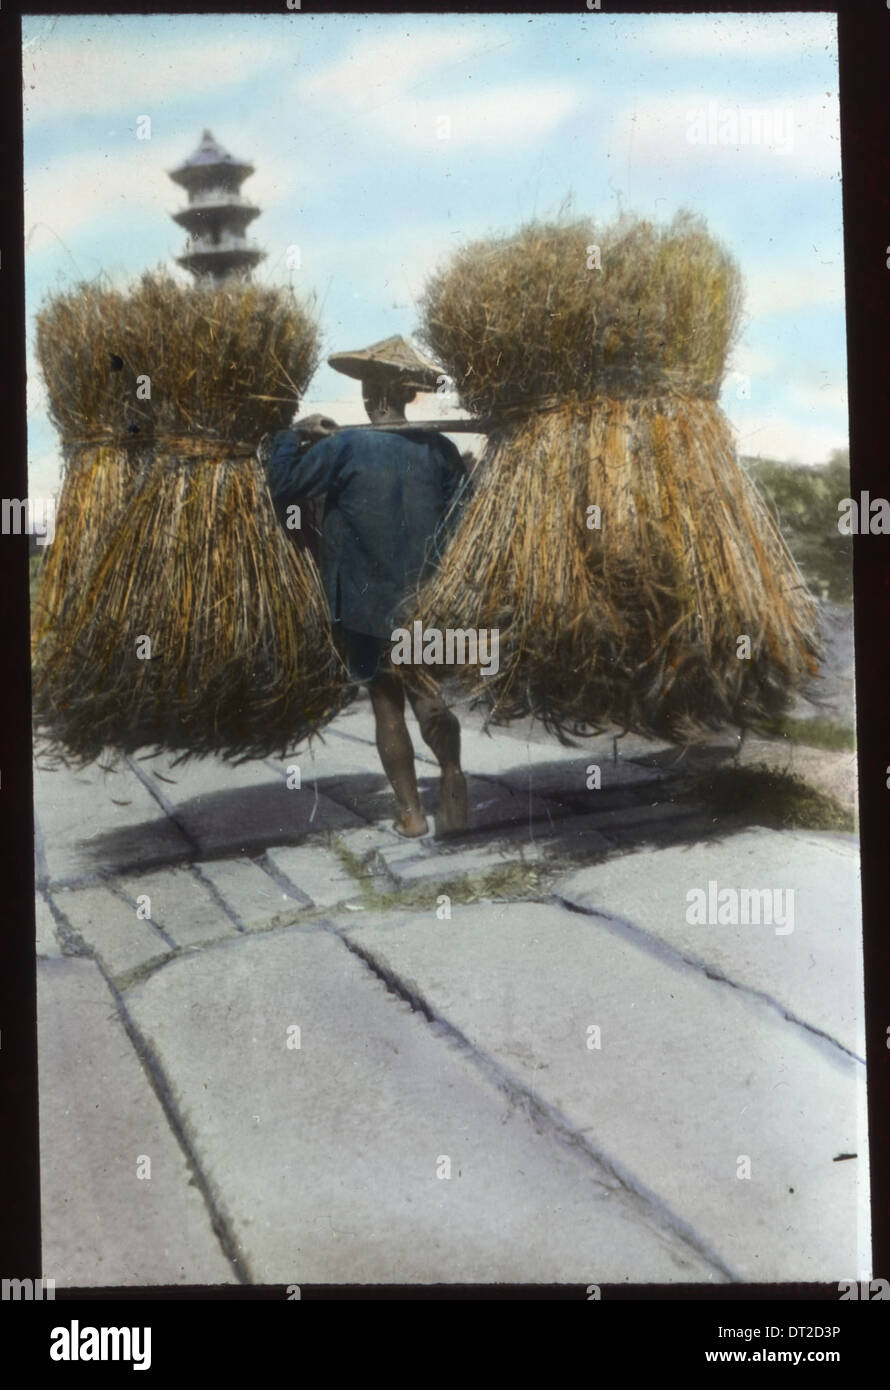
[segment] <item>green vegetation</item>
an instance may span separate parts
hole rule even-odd
[[[756,732],[771,736],[784,737],[801,744],[831,750],[854,750],[856,746],[856,734],[854,728],[834,720],[825,718],[803,719],[787,717],[765,725]]]
[[[43,554],[33,554],[29,556],[29,574],[30,600],[32,612],[34,607],[39,579],[40,568],[43,560]]]
[[[728,823],[739,822],[779,829],[795,828],[855,832],[854,815],[831,795],[812,786],[796,775],[771,769],[764,764],[750,767],[722,768],[691,780],[689,789],[709,806],[725,829]]]
[[[852,603],[852,538],[841,534],[837,528],[839,500],[851,494],[848,450],[834,450],[828,463],[818,467],[802,467],[760,458],[742,459],[742,463],[778,523],[804,577],[817,596],[824,596],[837,603]]]
[[[375,851],[360,857],[351,852],[336,835],[331,841],[331,846],[347,870],[357,881],[356,895],[365,907],[380,911],[398,908],[429,908],[438,893],[447,893],[455,903],[468,903],[501,898],[530,900],[547,896],[540,883],[541,865],[508,860],[501,866],[479,873],[449,878],[447,861],[442,864],[442,880],[382,891],[373,886],[375,879],[371,865]],[[386,881],[383,876],[375,876],[378,886]]]

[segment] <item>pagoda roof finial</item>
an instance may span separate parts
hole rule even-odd
[[[254,171],[254,166],[248,162],[237,159],[216,141],[209,129],[205,129],[200,143],[193,153],[177,168],[169,172],[169,177],[185,188],[196,187],[212,176],[222,177],[226,183],[239,184]]]
[[[266,254],[245,238],[246,227],[261,211],[242,196],[240,186],[244,179],[254,172],[253,164],[236,159],[216,141],[211,131],[205,127],[198,147],[178,168],[168,171],[170,178],[188,192],[188,206],[172,214],[174,220],[188,231],[189,239],[185,254],[176,260],[198,277],[209,276],[219,281],[231,275],[245,276]]]

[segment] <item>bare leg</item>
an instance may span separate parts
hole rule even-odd
[[[393,674],[383,673],[367,683],[375,718],[377,747],[384,770],[393,788],[399,809],[395,827],[405,835],[413,837],[424,835],[429,827],[421,806],[416,778],[414,752],[404,717],[405,692],[401,681]]]
[[[468,796],[466,780],[460,767],[460,725],[455,715],[447,708],[440,694],[432,694],[413,690],[409,687],[407,693],[419,725],[422,737],[437,759],[441,770],[439,809],[437,828],[439,835],[464,831],[468,824]]]

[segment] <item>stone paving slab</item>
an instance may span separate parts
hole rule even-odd
[[[553,803],[535,794],[513,792],[509,788],[494,781],[468,775],[469,828],[473,831],[533,823],[542,820],[546,822],[548,816],[559,815],[559,808]]]
[[[568,801],[577,805],[588,805],[594,811],[598,800],[618,788],[639,788],[641,797],[645,786],[658,784],[666,775],[662,769],[644,767],[629,761],[613,762],[610,749],[607,757],[599,758],[590,752],[557,760],[533,763],[525,768],[508,768],[501,776],[501,780],[520,795],[528,795],[529,790],[541,796]],[[600,788],[588,788],[588,767],[600,767]]]
[[[207,1209],[156,1096],[120,1022],[113,999],[93,961],[71,958],[38,962],[38,1037],[43,1270],[58,1286],[106,1286],[175,1285],[236,1282],[231,1267],[213,1233]],[[151,1178],[137,1178],[139,1156],[151,1159]]]
[[[858,810],[858,770],[857,755],[854,750],[836,750],[807,747],[791,740],[747,738],[739,754],[739,763],[746,766],[763,763],[801,777],[809,783],[829,793],[851,809]],[[851,705],[847,716],[853,720],[853,709]]]
[[[151,923],[137,917],[136,910],[103,885],[56,891],[54,901],[72,927],[92,949],[112,976],[120,976],[161,959],[173,949],[153,927]]]
[[[549,859],[564,854],[585,859],[614,851],[613,838],[606,838],[599,830],[595,829],[589,817],[554,817],[529,827],[527,823],[497,830],[497,842],[502,848],[525,847],[540,849]],[[483,837],[483,843],[490,843],[488,835]]]
[[[52,958],[59,957],[63,954],[56,934],[54,918],[46,900],[38,893],[35,897],[36,945],[36,953],[39,958]]]
[[[711,833],[711,821],[703,808],[696,803],[663,801],[654,806],[642,804],[594,810],[583,816],[552,815],[550,821],[536,821],[533,834],[550,853],[582,851],[591,855],[623,848],[637,849],[668,834],[685,839],[697,840],[705,833]]]
[[[617,739],[618,763],[613,762],[615,743],[611,734],[577,740],[577,748],[565,747],[547,736],[541,727],[527,720],[486,733],[479,726],[482,715],[454,704],[453,709],[461,723],[461,752],[463,768],[469,773],[504,778],[522,785],[528,768],[541,769],[544,776],[552,766],[554,777],[559,778],[558,766],[563,763],[571,767],[599,763],[603,769],[603,782],[606,786],[606,767],[618,769],[624,780],[652,777],[652,769],[642,771],[628,760],[631,756],[673,749],[673,745],[630,735]],[[376,757],[374,719],[369,705],[351,708],[347,716],[340,716],[326,731],[328,746],[361,738]],[[418,760],[435,764],[431,754],[421,738],[418,725],[410,710],[406,708],[406,720]],[[318,758],[322,761],[328,749],[318,748]]]
[[[354,775],[358,773],[372,773],[384,782],[385,776],[376,747],[375,734],[372,727],[370,740],[355,736],[347,737],[334,726],[325,731],[324,742],[316,742],[311,750],[307,750],[301,754],[298,760],[304,780],[312,778],[327,779]]]
[[[334,906],[348,899],[358,901],[360,897],[358,882],[348,871],[335,853],[320,844],[293,848],[271,849],[268,853],[269,861],[292,883],[310,898],[316,907]]]
[[[551,904],[455,905],[449,923],[418,914],[385,927],[363,920],[347,934],[385,973],[404,981],[437,1017],[447,1019],[469,1042],[554,1106],[616,1170],[659,1198],[745,1281],[832,1281],[867,1266],[868,1168],[861,1130],[865,1069],[844,1053],[750,997],[672,958],[661,959],[602,922]],[[736,1177],[746,1155],[751,1164],[751,1179]],[[842,1153],[859,1154],[857,1161],[833,1162]],[[642,884],[653,876],[636,866]]]
[[[272,772],[267,769],[267,781],[263,784],[210,793],[181,803],[177,808],[177,818],[202,856],[261,852],[269,846],[299,842],[311,833],[362,824],[362,819],[344,806],[324,795],[310,783],[303,782],[300,788],[288,788],[284,780],[275,780]]]
[[[477,777],[467,774],[470,829],[474,831],[525,822],[534,817],[560,813],[560,808],[554,803],[535,796],[530,799],[527,793],[520,795],[493,779]],[[319,780],[319,789],[342,801],[344,805],[375,826],[391,827],[397,811],[394,795],[383,777],[365,773],[363,780],[358,777],[347,778],[337,786],[333,781]],[[433,819],[438,805],[439,779],[437,772],[422,770],[422,765],[418,764],[418,787],[422,806],[428,818]]]
[[[556,895],[575,906],[620,917],[671,946],[688,959],[704,964],[737,984],[768,994],[786,1009],[863,1058],[865,1054],[860,882],[857,848],[846,839],[827,835],[813,840],[807,832],[751,830],[724,840],[653,851],[643,876],[634,856],[626,856],[577,871],[554,885]],[[707,894],[709,881],[719,888],[782,889],[779,908],[787,906],[786,889],[794,890],[794,914],[790,932],[763,924],[689,924],[686,920],[689,891],[700,887]]]
[[[473,774],[502,777],[509,769],[521,774],[523,768],[538,762],[574,762],[584,754],[577,750],[563,749],[558,744],[522,743],[505,743],[497,732],[491,736],[479,730],[461,727],[461,762],[466,771]]]
[[[582,1152],[535,1127],[526,1114],[379,980],[330,931],[298,929],[220,943],[197,955],[179,958],[128,993],[126,1003],[165,1069],[199,1159],[257,1282],[371,1283],[609,1281],[720,1282],[722,1272],[692,1250]],[[291,1024],[301,1029],[299,1050],[285,1045]],[[450,1161],[451,1178],[437,1177]]]
[[[163,929],[179,946],[187,947],[235,933],[237,928],[213,896],[207,886],[188,868],[171,868],[137,876],[124,876],[118,881],[125,892],[135,900],[147,895],[150,901],[151,920]]]
[[[317,785],[319,794],[343,809],[345,813],[352,816],[352,820],[345,823],[357,826],[365,825],[388,815],[394,818],[396,805],[394,795],[381,770],[373,771],[364,770],[359,764],[340,763],[335,759],[332,766],[341,769],[337,775],[318,776]],[[306,783],[311,789],[313,784]]]
[[[296,894],[287,892],[269,875],[249,859],[240,858],[203,862],[197,865],[199,872],[208,878],[244,930],[266,925],[272,919],[286,912],[299,911],[309,905]]]
[[[399,845],[403,843],[398,835],[392,830],[384,826],[366,826],[361,828],[337,832],[337,839],[348,852],[361,858],[386,846]]]
[[[35,818],[39,824],[48,880],[53,883],[71,881],[106,870],[141,864],[148,866],[186,855],[189,849],[188,842],[133,772],[125,766],[112,773],[104,773],[97,763],[84,770],[34,768]]]
[[[153,757],[134,759],[135,765],[162,797],[174,806],[208,795],[262,785],[271,785],[276,781],[274,770],[263,760],[254,760],[241,764],[231,764],[216,756],[190,760],[175,766],[173,754],[160,754]]]
[[[517,845],[513,850],[481,847],[443,853],[433,841],[421,841],[418,845],[428,847],[415,850],[403,843],[398,849],[383,849],[377,857],[400,886],[407,886],[428,882],[443,882],[475,875],[484,874],[511,864],[537,862],[541,857],[541,850],[535,845]]]

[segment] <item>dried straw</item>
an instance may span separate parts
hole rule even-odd
[[[318,571],[307,549],[291,543],[278,523],[252,444],[265,432],[285,425],[317,362],[317,332],[313,318],[288,292],[251,285],[181,288],[167,276],[146,276],[130,296],[87,285],[52,301],[39,317],[38,353],[68,463],[50,561],[44,566],[34,621],[34,700],[36,716],[57,752],[84,762],[109,749],[127,753],[144,746],[166,747],[186,757],[217,753],[236,760],[284,752],[327,722],[344,700],[346,674],[330,640],[329,617]],[[150,376],[150,398],[138,399],[137,378]]]
[[[425,298],[425,340],[454,377],[465,406],[502,417],[475,475],[475,491],[436,575],[416,597],[411,615],[427,627],[499,630],[499,672],[484,677],[477,666],[459,669],[465,686],[488,705],[494,723],[533,713],[561,735],[614,726],[680,741],[729,723],[745,727],[785,710],[792,692],[816,673],[818,648],[813,602],[777,528],[737,462],[729,426],[715,401],[741,304],[739,271],[699,223],[683,215],[665,233],[627,220],[599,235],[583,224],[526,227],[514,238],[469,246],[432,281]],[[601,244],[603,271],[586,270],[587,246]]]

